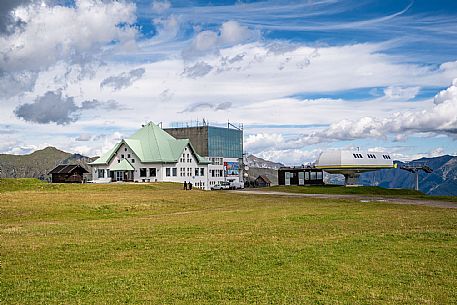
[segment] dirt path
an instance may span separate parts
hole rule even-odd
[[[232,192],[242,194],[273,195],[278,196],[301,197],[309,198],[332,199],[352,199],[357,200],[361,202],[377,202],[399,204],[405,204],[426,206],[444,208],[457,208],[457,203],[455,202],[440,201],[436,200],[418,199],[401,198],[391,197],[387,197],[376,195],[368,196],[370,195],[359,195],[337,194],[312,194],[292,193],[271,191],[259,190],[233,190]]]

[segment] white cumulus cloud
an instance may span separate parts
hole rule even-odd
[[[0,54],[8,54],[8,56],[0,56],[0,66],[4,71],[13,72],[26,70],[39,71],[53,65],[60,60],[69,60],[82,63],[99,53],[105,47],[113,42],[121,45],[135,39],[137,32],[136,28],[128,25],[135,21],[135,5],[124,2],[106,2],[91,0],[75,0],[75,7],[55,6],[38,6],[32,5],[17,8],[15,14],[23,21],[23,26],[10,35],[0,37]]]

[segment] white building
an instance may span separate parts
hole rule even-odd
[[[321,169],[332,174],[343,174],[345,178],[345,183],[350,185],[357,183],[360,173],[378,170],[379,169],[387,169],[396,167],[391,157],[388,153],[374,152],[373,153],[360,151],[338,150],[326,151],[321,153],[315,164],[316,168]]]
[[[240,183],[244,183],[243,174],[243,131],[241,126],[236,126],[228,122],[227,127],[217,127],[206,124],[193,126],[166,128],[164,130],[177,139],[190,139],[197,153],[201,156],[206,156],[211,163],[209,166],[209,178],[210,187],[223,181]]]
[[[113,148],[91,163],[93,180],[95,182],[129,181],[140,182],[191,182],[194,187],[208,190],[212,181],[209,170],[210,161],[198,155],[188,139],[176,139],[156,125],[150,122],[130,137],[119,142]]]

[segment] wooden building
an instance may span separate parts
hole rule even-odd
[[[83,183],[83,175],[89,172],[80,165],[76,165],[72,164],[73,165],[58,165],[48,173],[51,175],[51,183]]]
[[[255,185],[258,187],[267,187],[271,186],[271,182],[269,178],[264,175],[259,175],[255,180]]]
[[[311,167],[281,167],[278,171],[278,184],[281,185],[324,185],[323,176],[323,170]]]

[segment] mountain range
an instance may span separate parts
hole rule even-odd
[[[410,163],[425,164],[433,169],[432,173],[419,172],[419,189],[426,194],[435,195],[448,195],[457,196],[457,156],[444,155],[432,158],[423,158],[411,161]],[[362,174],[360,178],[360,184],[367,185],[378,186],[388,188],[413,188],[415,184],[415,174],[414,174],[399,168],[406,163],[398,161],[394,162],[398,164],[396,169],[386,169]]]
[[[79,164],[88,169],[87,163],[92,161],[95,158],[86,157],[79,154],[73,154],[65,152],[53,147],[48,147],[42,150],[38,150],[30,154],[24,155],[0,154],[0,170],[1,168],[0,178],[36,178],[44,180],[48,177],[47,173],[59,164]]]

